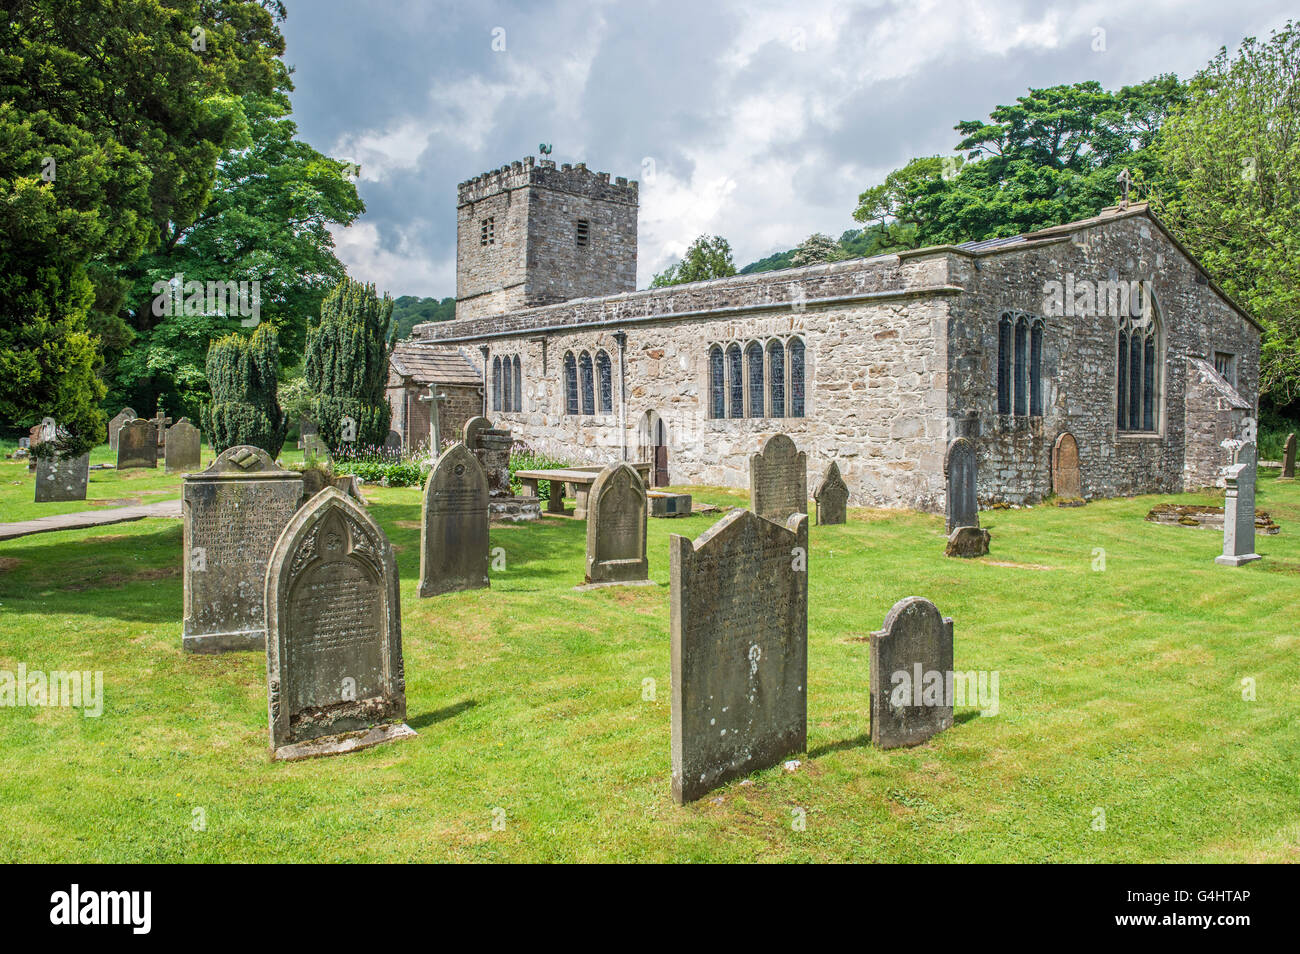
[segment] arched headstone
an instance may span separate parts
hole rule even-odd
[[[758,516],[782,524],[793,514],[807,512],[807,466],[806,453],[798,451],[790,436],[778,433],[766,439],[759,452],[750,456],[750,485],[752,510]]]
[[[119,471],[132,468],[156,468],[158,459],[158,436],[154,423],[148,420],[138,418],[123,425],[119,432],[116,467]]]
[[[1079,452],[1077,441],[1069,431],[1063,431],[1055,440],[1052,452],[1052,491],[1055,496],[1065,499],[1077,499],[1083,497],[1083,491]]]
[[[978,527],[979,523],[976,484],[976,457],[974,443],[966,438],[957,438],[950,443],[945,456],[944,471],[947,487],[947,533],[951,534],[957,527]]]
[[[896,603],[886,617],[882,630],[872,633],[869,639],[870,665],[870,731],[872,743],[883,748],[917,745],[953,725],[952,698],[948,693],[953,671],[953,620],[943,617],[933,602],[917,597],[908,597]]]
[[[325,488],[294,515],[277,542],[266,573],[268,710],[271,746],[274,759],[296,759],[347,752],[415,734],[405,723],[406,705],[397,568],[391,544],[366,510],[334,487]]]
[[[201,467],[201,442],[199,430],[186,418],[182,418],[167,430],[164,450],[165,472],[170,473],[196,471]]]
[[[493,429],[492,421],[482,416],[475,416],[465,422],[462,432],[464,445],[472,452],[480,450],[479,435],[481,431]]]
[[[588,495],[586,565],[586,583],[610,583],[643,581],[648,578],[648,562],[646,554],[647,520],[648,514],[646,490],[637,471],[624,462],[604,468],[594,482]]]
[[[474,454],[462,443],[456,443],[438,457],[424,487],[421,528],[421,557],[418,596],[430,597],[449,592],[489,587],[489,521],[487,477]]]

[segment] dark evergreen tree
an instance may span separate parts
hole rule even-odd
[[[313,413],[322,440],[334,451],[344,446],[341,420],[350,416],[356,423],[355,446],[383,446],[388,435],[392,413],[385,394],[389,350],[389,329],[394,301],[386,294],[381,301],[373,284],[364,284],[345,277],[322,301],[320,320],[308,330],[304,366],[305,379],[314,396]]]
[[[212,404],[205,410],[204,421],[214,449],[219,452],[236,445],[247,444],[261,448],[273,457],[278,457],[286,434],[286,418],[278,402],[277,381],[279,366],[278,336],[274,325],[263,323],[249,337],[236,332],[214,341],[209,348],[206,361],[206,373],[212,393]]]

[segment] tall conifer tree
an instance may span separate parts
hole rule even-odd
[[[234,333],[214,341],[209,349],[206,361],[206,371],[213,398],[205,414],[205,424],[216,452],[241,444],[249,444],[267,451],[273,458],[279,455],[286,433],[286,417],[278,403],[277,380],[279,365],[278,337],[274,325],[263,323],[250,336]]]
[[[343,417],[351,417],[356,423],[355,446],[383,446],[389,433],[391,411],[385,392],[389,351],[389,330],[394,301],[387,295],[379,299],[375,286],[344,278],[322,301],[320,320],[308,330],[304,366],[305,379],[314,394],[313,409],[321,439],[334,450],[346,444],[341,424]]]

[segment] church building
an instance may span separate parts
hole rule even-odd
[[[453,321],[418,325],[395,359],[389,396],[411,409],[441,383],[398,374],[400,369],[445,367],[464,393],[481,393],[482,412],[530,447],[576,463],[652,461],[655,484],[748,486],[749,457],[771,433],[786,433],[808,456],[810,489],[835,460],[856,505],[940,510],[945,506],[944,457],[949,441],[964,435],[976,443],[980,502],[1036,502],[1053,493],[1053,450],[1067,433],[1077,444],[1082,493],[1087,498],[1187,490],[1215,484],[1232,454],[1224,442],[1238,437],[1257,410],[1261,327],[1220,289],[1144,204],[1111,208],[1092,218],[1018,236],[636,291],[638,183],[531,157],[459,184],[456,311]],[[445,399],[439,402],[444,440],[467,410]],[[404,426],[400,435],[408,447],[427,439],[427,432]],[[473,368],[482,390],[473,392],[465,368]]]

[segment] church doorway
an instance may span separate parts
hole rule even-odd
[[[639,459],[651,462],[651,487],[663,487],[669,485],[668,456],[668,436],[666,426],[661,417],[654,410],[649,410],[642,417],[638,427]]]

